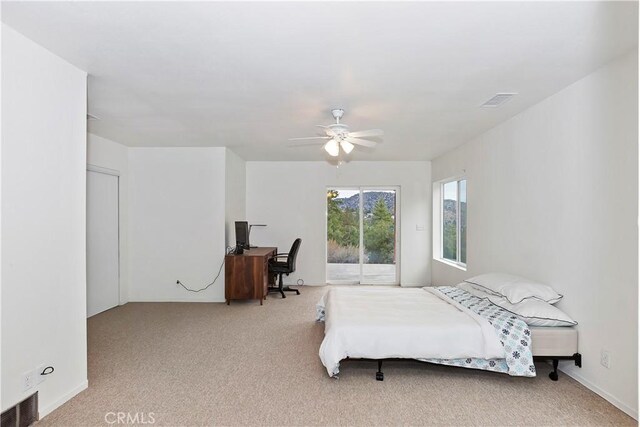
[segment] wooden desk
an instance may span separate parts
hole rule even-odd
[[[240,255],[231,254],[225,256],[225,298],[228,306],[231,300],[259,299],[261,306],[268,293],[268,283],[269,279],[268,268],[268,260],[277,254],[277,247],[259,247],[246,250]]]

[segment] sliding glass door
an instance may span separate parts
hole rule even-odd
[[[333,283],[360,283],[360,238],[361,234],[360,223],[360,191],[356,188],[332,188],[327,190],[327,281]]]
[[[341,188],[332,187],[327,189],[327,282],[335,284],[399,284],[397,263],[398,257],[398,187],[363,187]]]

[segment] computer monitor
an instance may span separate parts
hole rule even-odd
[[[236,221],[235,224],[236,246],[239,246],[245,249],[250,249],[249,236],[249,225],[247,221]]]

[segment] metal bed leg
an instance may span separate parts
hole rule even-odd
[[[575,366],[582,367],[582,357],[580,353],[576,353],[573,355],[573,359],[575,363]]]
[[[575,353],[571,356],[565,356],[567,355],[559,356],[551,356],[553,355],[545,356],[534,356],[534,360],[539,361],[543,360],[552,362],[553,371],[549,373],[549,378],[553,381],[558,381],[558,368],[559,360],[573,360],[576,366],[582,367],[582,355],[579,353]]]
[[[553,369],[553,371],[549,374],[549,378],[553,381],[558,381],[558,374],[557,370],[559,361],[558,359],[552,359]]]
[[[378,360],[378,370],[376,373],[376,380],[379,381],[383,381],[384,379],[384,375],[382,371],[382,360]]]

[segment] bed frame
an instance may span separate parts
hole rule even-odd
[[[545,361],[552,360],[553,371],[549,373],[549,378],[553,381],[558,381],[558,366],[559,360],[574,360],[575,366],[582,367],[582,355],[579,353],[575,353],[571,356],[534,356],[534,361],[539,361],[543,360]]]
[[[549,373],[549,378],[553,381],[558,381],[558,368],[559,360],[574,360],[575,366],[582,367],[582,355],[579,353],[575,353],[570,356],[534,356],[534,361],[552,361],[553,371]],[[375,377],[377,381],[384,381],[384,374],[382,371],[382,366],[383,362],[398,361],[413,361],[423,363],[428,363],[415,359],[393,358],[380,359],[358,358],[347,358],[342,360],[342,362],[349,361],[373,361],[377,362],[377,366],[378,368]]]

